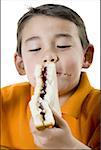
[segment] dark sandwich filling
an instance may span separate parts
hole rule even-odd
[[[41,79],[42,77],[43,86],[41,90],[40,96],[44,101],[44,97],[46,93],[46,86],[47,74],[47,67],[43,67],[45,68],[42,70]]]
[[[46,87],[47,73],[47,67],[44,67],[42,71],[41,78],[42,78],[43,86],[40,93],[40,97],[41,97],[43,101],[44,99],[44,97],[46,93]],[[41,102],[38,104],[40,104],[39,107],[42,111],[40,113],[42,116],[43,120],[45,120],[45,111],[43,106]]]

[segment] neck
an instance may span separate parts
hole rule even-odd
[[[76,89],[75,87],[73,90],[65,94],[59,96],[59,98],[60,106],[62,106],[68,99],[69,101],[69,99],[75,91]]]

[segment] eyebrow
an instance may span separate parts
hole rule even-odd
[[[71,35],[67,33],[58,33],[60,34],[56,34],[56,38],[62,37],[71,38],[72,38],[72,35]]]
[[[72,36],[70,34],[66,33],[59,33],[54,36],[57,38],[64,37],[68,38],[72,38]],[[38,36],[31,36],[33,37],[30,37],[24,41],[27,43],[29,41],[40,39],[40,37]]]
[[[24,41],[26,42],[39,39],[41,38],[38,36],[33,36],[31,37],[30,37]]]

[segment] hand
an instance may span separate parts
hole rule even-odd
[[[34,138],[34,142],[35,142],[37,146],[43,149],[77,149],[75,148],[79,149],[83,148],[85,149],[89,148],[74,138],[68,125],[66,122],[66,121],[53,111],[54,117],[56,122],[56,126],[55,126],[52,128],[47,128],[43,130],[39,130],[35,128],[32,117],[30,123],[30,125],[31,131]]]

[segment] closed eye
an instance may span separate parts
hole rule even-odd
[[[57,48],[67,48],[72,46],[70,45],[65,45],[61,46],[57,45]]]
[[[30,52],[37,51],[41,50],[41,48],[36,48],[38,49],[31,49],[29,50]]]

